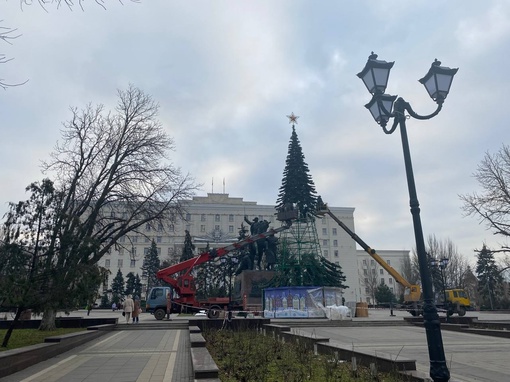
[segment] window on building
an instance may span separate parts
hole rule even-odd
[[[333,246],[336,247],[338,246],[338,240],[333,240]]]
[[[124,243],[125,241],[125,236],[122,236],[119,240],[120,243]]]
[[[375,266],[375,260],[371,260],[370,264],[372,265],[370,266]]]
[[[339,253],[338,250],[334,250],[334,255],[335,257],[339,257]]]
[[[175,227],[174,224],[170,224],[169,226],[169,230],[170,232],[174,232],[175,231]]]
[[[229,222],[234,222],[234,216],[235,215],[231,214],[229,216]]]
[[[204,222],[206,221],[206,215],[205,214],[201,214],[201,221]]]
[[[147,255],[149,253],[150,249],[151,248],[145,247],[144,250],[144,255]]]
[[[112,211],[111,210],[110,217],[114,218],[115,217],[115,213],[116,212]]]
[[[138,241],[138,236],[132,236],[131,239],[132,243],[137,243]]]
[[[367,294],[371,293],[370,292],[369,288],[365,288],[365,293]]]
[[[329,251],[328,250],[324,250],[323,253],[324,253],[324,257],[327,257],[325,258],[329,257]]]
[[[382,269],[379,270],[380,275],[383,275],[384,274],[384,270]]]
[[[148,222],[145,226],[145,230],[148,231],[152,230],[151,229],[151,227],[149,223]]]
[[[163,224],[158,224],[158,231],[161,232],[163,231]]]
[[[337,234],[337,228],[332,228],[332,234],[336,236]]]
[[[189,231],[191,231],[191,225],[187,224],[186,226],[186,230]]]
[[[322,220],[322,224],[324,224],[325,226],[326,222],[326,218],[325,217],[320,220]]]
[[[200,232],[205,232],[206,228],[205,230],[205,225],[201,225],[200,228]]]
[[[233,233],[234,231],[234,227],[235,226],[231,225],[229,227],[229,233]]]
[[[124,255],[124,248],[119,248],[119,255]]]
[[[171,257],[172,255],[173,257],[173,249],[169,247],[167,251],[167,255]]]
[[[136,247],[132,247],[132,248],[131,252],[133,256],[135,256],[137,252],[137,248]]]
[[[118,259],[118,268],[122,268],[123,266],[123,259]]]
[[[187,213],[185,219],[186,221],[190,221],[191,219],[191,214],[189,213]]]
[[[363,272],[364,275],[368,275],[368,270],[366,269],[364,269]]]
[[[365,259],[363,259],[363,266],[367,266],[367,260]]]
[[[394,288],[392,286],[390,289],[391,292],[394,292]]]
[[[380,279],[380,284],[383,285],[385,284],[385,279],[383,278]]]
[[[176,222],[176,215],[172,213],[170,216],[170,221],[172,222]]]
[[[372,274],[375,275],[376,275],[376,269],[372,269]]]
[[[130,268],[135,268],[136,266],[136,260],[132,259],[130,261]]]
[[[391,265],[390,260],[387,260],[387,264],[390,265]]]
[[[215,215],[215,220],[216,222],[220,222],[220,215],[218,214]]]
[[[110,259],[105,259],[105,268],[109,268],[110,266]]]
[[[157,247],[157,250],[158,256],[161,256],[161,247]]]
[[[150,238],[146,236],[145,239],[145,243],[147,243],[151,241],[151,239]]]
[[[220,225],[215,225],[214,231],[215,230],[216,231],[220,231]]]
[[[327,234],[327,228],[322,228],[322,235],[326,236]]]
[[[393,284],[393,280],[394,279],[390,278],[389,277],[388,282],[391,286]]]
[[[156,242],[159,243],[163,242],[162,241],[162,237],[161,236],[157,236],[156,238]]]
[[[323,240],[323,246],[328,246],[328,240]]]
[[[364,279],[365,284],[368,284],[369,283],[369,279],[367,278]]]
[[[338,261],[334,263],[337,265],[340,265]]]

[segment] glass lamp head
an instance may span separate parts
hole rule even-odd
[[[390,70],[394,64],[394,62],[388,62],[380,60],[377,60],[377,55],[372,52],[364,68],[357,76],[362,79],[369,92],[373,95],[377,93],[380,94],[384,94],[387,86]]]
[[[387,94],[381,94],[379,95],[374,95],[369,103],[364,106],[371,112],[374,119],[378,124],[385,127],[387,123],[391,116],[394,101],[398,97]]]
[[[454,75],[458,72],[458,68],[450,68],[441,66],[441,62],[435,59],[428,72],[419,82],[423,84],[432,99],[438,103],[442,103],[446,98],[449,92]]]

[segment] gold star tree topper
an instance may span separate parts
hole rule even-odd
[[[294,115],[293,111],[290,115],[287,115],[287,118],[289,118],[289,123],[292,123],[293,125],[298,123],[297,120],[300,117],[295,115]]]

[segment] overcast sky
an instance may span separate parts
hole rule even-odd
[[[0,27],[16,28],[21,36],[9,44],[0,41],[0,52],[13,60],[0,66],[0,79],[9,83],[28,83],[0,92],[1,166],[0,211],[4,212],[8,202],[25,199],[24,188],[31,182],[42,179],[40,160],[47,159],[60,135],[61,123],[70,118],[69,107],[103,103],[108,109],[115,107],[117,89],[126,89],[130,83],[152,96],[160,105],[160,120],[175,141],[174,163],[204,184],[199,196],[211,191],[214,177],[214,192],[224,192],[261,204],[276,204],[292,128],[286,116],[292,112],[299,116],[296,128],[317,192],[331,206],[354,207],[356,233],[375,249],[412,249],[415,245],[399,130],[386,136],[364,107],[371,97],[356,74],[362,70],[372,50],[383,60],[395,62],[386,92],[406,99],[419,114],[430,114],[436,106],[418,80],[425,75],[435,57],[445,66],[459,68],[441,114],[429,121],[408,120],[409,137],[424,234],[451,240],[462,254],[474,262],[474,250],[484,243],[496,249],[504,240],[491,234],[475,217],[463,217],[459,195],[481,190],[472,175],[487,151],[494,155],[508,139],[508,99],[510,56],[510,2],[506,0],[387,1],[199,1],[143,0],[139,3],[108,1],[106,11],[91,1],[85,2],[85,10],[47,7],[47,12],[37,4],[20,9],[19,0],[0,1]]]

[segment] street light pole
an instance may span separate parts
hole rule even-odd
[[[437,108],[432,114],[424,116],[417,114],[403,98],[398,98],[384,93],[386,88],[390,70],[394,63],[378,60],[376,55],[372,52],[364,69],[357,75],[362,79],[373,98],[365,107],[369,109],[376,122],[381,126],[386,134],[392,134],[398,126],[400,128],[407,182],[410,200],[410,209],[412,216],[416,246],[423,292],[423,315],[429,352],[430,368],[430,376],[434,382],[447,382],[451,378],[446,362],[439,318],[433,299],[433,291],[430,270],[428,264],[420,215],[420,209],[416,189],[406,127],[406,112],[413,118],[423,120],[432,118],[440,112],[444,101],[449,91],[453,77],[458,69],[442,68],[439,61],[435,60],[426,76],[420,80],[425,86],[431,97],[437,104]],[[386,124],[393,117],[393,124],[390,129],[386,129]]]

